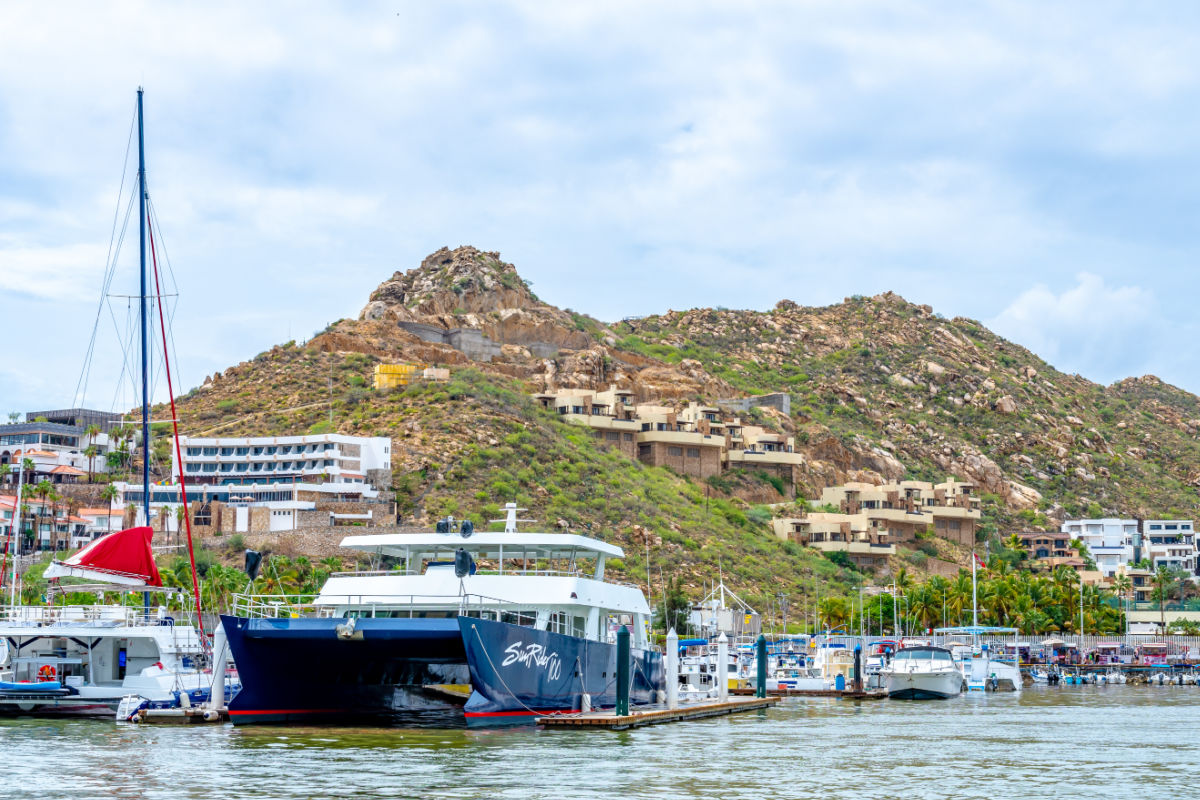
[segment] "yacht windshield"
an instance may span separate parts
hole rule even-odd
[[[951,662],[952,658],[951,653],[939,650],[901,650],[895,654],[895,661],[920,660],[926,660]]]

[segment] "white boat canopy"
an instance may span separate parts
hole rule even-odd
[[[457,533],[440,533],[387,534],[348,536],[342,540],[340,547],[401,558],[411,561],[453,556],[454,551],[461,548],[478,558],[572,559],[604,556],[618,558],[624,557],[622,548],[585,536],[566,533],[534,533],[476,532],[467,536]]]

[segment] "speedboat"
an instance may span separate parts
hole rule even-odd
[[[944,648],[930,645],[902,648],[895,653],[890,664],[881,671],[889,698],[902,699],[942,699],[956,696],[962,693],[964,680],[953,659],[951,652]]]
[[[348,536],[341,547],[374,557],[383,570],[333,574],[312,602],[300,604],[296,598],[241,596],[235,600],[235,614],[221,620],[243,686],[227,707],[234,724],[304,722],[341,719],[386,719],[431,713],[459,715],[470,726],[533,723],[537,717],[615,706],[618,640],[629,635],[631,704],[649,704],[665,696],[663,657],[648,642],[649,606],[639,587],[604,580],[606,561],[624,556],[621,547],[578,534],[517,532],[517,504],[507,503],[504,532],[476,532],[470,521],[439,520],[436,532]],[[440,689],[448,684],[468,692],[465,706],[446,702]]]

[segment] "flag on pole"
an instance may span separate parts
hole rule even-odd
[[[973,556],[977,564],[980,569],[986,569],[986,564],[978,555],[978,554],[973,552]]]

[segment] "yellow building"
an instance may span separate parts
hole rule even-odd
[[[422,369],[422,365],[404,364],[377,364],[374,370],[374,386],[375,390],[386,389],[391,389],[408,385],[415,373]]]

